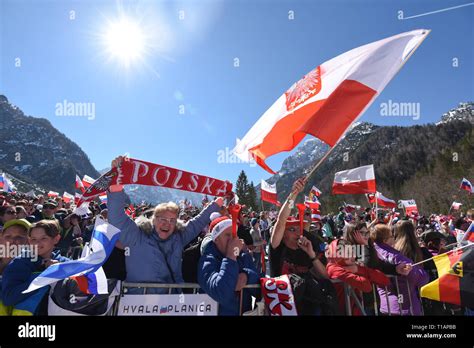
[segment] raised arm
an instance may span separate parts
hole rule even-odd
[[[285,229],[286,221],[290,214],[293,203],[296,197],[304,188],[305,182],[302,177],[294,182],[293,186],[292,191],[289,195],[281,208],[276,222],[271,233],[271,238],[270,240],[272,249],[275,249],[279,246],[283,237]]]

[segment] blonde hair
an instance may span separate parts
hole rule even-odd
[[[405,256],[411,259],[412,261],[417,262],[421,261],[423,259],[423,255],[415,234],[415,227],[413,223],[409,221],[400,221],[396,223],[395,234],[395,240],[394,249],[398,250]]]
[[[391,236],[392,232],[390,227],[384,224],[377,224],[371,228],[370,235],[371,239],[375,242],[378,243],[382,243],[386,240]]]
[[[176,214],[178,217],[179,211],[179,206],[175,203],[170,201],[170,202],[165,203],[161,203],[155,207],[154,211],[153,218],[158,214],[160,214],[166,211],[169,211]]]

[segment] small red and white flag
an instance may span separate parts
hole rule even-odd
[[[321,204],[319,200],[318,200],[316,196],[312,196],[314,197],[311,199],[307,196],[305,196],[305,200],[304,202],[305,206],[309,208],[310,209],[319,209],[319,208]]]
[[[459,210],[461,207],[462,203],[457,202],[453,202],[451,208],[451,209],[455,210]]]
[[[78,175],[76,174],[75,188],[81,190],[79,191],[84,192],[85,190],[84,185],[82,181]]]
[[[332,189],[333,194],[357,194],[376,193],[376,185],[374,169],[374,165],[368,165],[360,167],[335,173],[335,176],[333,184]]]
[[[262,178],[261,183],[261,197],[262,201],[265,201],[274,204],[278,206],[281,204],[278,200],[276,189],[276,184],[269,184],[264,180]]]
[[[409,216],[412,215],[417,215],[418,213],[418,211],[417,206],[415,200],[411,199],[412,200],[400,200],[399,203],[399,207],[406,209],[405,210],[405,215]]]
[[[51,191],[50,190],[47,194],[48,197],[52,198],[59,197],[59,193],[57,192]]]
[[[357,205],[348,204],[344,202],[344,209],[346,213],[351,213],[357,210],[360,210],[361,208],[361,206]]]
[[[310,193],[309,195],[311,199],[313,194],[314,195],[318,197],[323,193],[315,186],[312,186],[311,191],[310,189]]]
[[[87,175],[84,175],[82,181],[83,187],[86,189],[90,187],[95,181],[97,179],[94,179]]]
[[[317,209],[312,209],[312,211],[311,218],[312,222],[317,222],[321,221],[321,212]]]
[[[77,206],[78,204],[81,200],[82,199],[82,195],[76,192],[74,198],[74,202]]]
[[[367,198],[369,203],[371,204],[375,204],[381,207],[393,208],[397,208],[397,204],[395,201],[388,198],[384,196],[379,192],[378,192],[374,194],[367,194]]]
[[[74,197],[73,195],[68,193],[69,192],[64,192],[62,198],[65,203],[70,203],[68,202],[74,201]]]
[[[325,62],[307,74],[280,97],[260,118],[241,140],[238,140],[233,152],[243,161],[249,162],[253,159],[264,169],[271,173],[275,173],[265,162],[267,158],[275,154],[294,149],[307,134],[311,134],[333,147],[356,119],[360,117],[396,74],[430,32],[422,29],[399,34],[355,48]]]
[[[134,204],[130,204],[128,208],[127,208],[125,212],[126,214],[127,215],[131,217],[132,219],[135,218],[135,209],[133,205]]]

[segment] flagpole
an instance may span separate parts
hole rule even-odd
[[[315,171],[322,163],[329,156],[333,150],[339,143],[343,137],[342,135],[337,142],[328,151],[312,168],[309,173],[305,176],[304,181],[306,183],[310,177]],[[397,71],[393,76],[392,79],[396,76],[409,59],[423,42],[432,30],[430,29],[427,30],[427,35],[418,43],[416,45],[407,56],[400,66]],[[354,119],[343,134],[344,135],[350,127],[367,109],[373,102],[378,93],[366,106],[356,119]]]
[[[412,267],[423,263],[431,260],[435,257],[442,255],[444,254],[440,254],[435,256],[434,256],[428,259],[426,259],[417,263],[411,265]],[[470,246],[474,245],[474,244],[468,244],[460,248],[455,249],[451,250],[446,253],[458,251]]]

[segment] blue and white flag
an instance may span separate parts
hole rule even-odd
[[[28,288],[22,293],[28,293],[35,290],[72,276],[79,276],[94,273],[101,274],[101,267],[105,262],[112,252],[120,234],[120,230],[98,217],[96,219],[93,233],[90,244],[90,251],[88,255],[79,259],[51,265],[37,277],[32,281]],[[98,293],[107,293],[107,286],[96,286]]]

